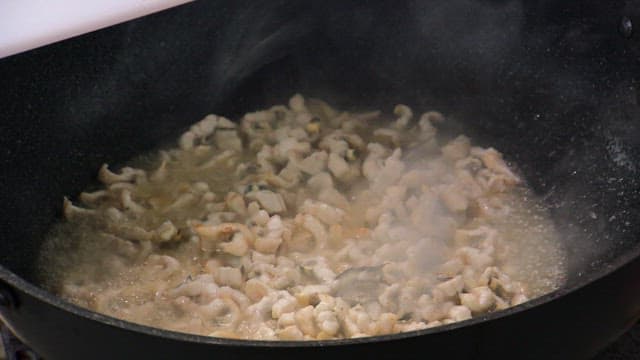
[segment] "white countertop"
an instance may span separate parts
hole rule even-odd
[[[0,2],[0,58],[109,26],[192,1],[191,0],[54,0],[5,0]]]

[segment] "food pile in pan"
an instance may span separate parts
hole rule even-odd
[[[220,337],[267,340],[317,340],[371,336],[423,329],[456,322],[519,304],[559,286],[562,276],[555,246],[555,234],[547,216],[497,150],[475,146],[463,135],[444,140],[437,136],[437,125],[447,120],[438,111],[415,114],[406,105],[397,105],[390,117],[377,111],[362,113],[339,112],[323,102],[294,95],[286,105],[248,113],[235,123],[222,116],[208,115],[179,137],[178,147],[161,151],[116,171],[104,164],[98,175],[101,186],[64,202],[65,221],[52,235],[52,247],[68,249],[55,257],[62,270],[56,279],[55,290],[65,298],[87,308],[122,319],[171,330]],[[531,278],[522,249],[547,248],[547,263]]]

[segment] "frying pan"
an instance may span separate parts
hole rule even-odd
[[[242,1],[201,1],[42,48],[0,60],[0,167],[4,170],[0,181],[0,316],[19,337],[47,359],[182,358],[325,358],[343,355],[356,358],[450,358],[584,359],[592,357],[640,318],[640,113],[638,102],[640,46],[632,25],[640,26],[639,1],[548,1],[472,0],[383,2],[334,1],[318,2],[282,1],[258,2]],[[169,141],[205,113],[214,112],[232,117],[282,101],[295,92],[325,99],[339,107],[391,109],[395,103],[405,103],[417,110],[437,109],[448,115],[443,133],[465,132],[483,146],[492,145],[506,154],[548,206],[568,252],[568,280],[561,289],[516,307],[447,326],[401,334],[360,339],[302,343],[229,340],[181,334],[132,324],[85,310],[59,299],[37,285],[43,270],[34,266],[49,226],[60,218],[61,197],[76,194],[89,184],[101,163],[117,164]]]

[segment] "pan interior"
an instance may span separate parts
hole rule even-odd
[[[444,125],[444,131],[452,134],[465,132],[484,146],[493,145],[511,156],[535,191],[545,199],[564,238],[570,261],[569,287],[616,263],[616,259],[639,246],[640,190],[637,182],[640,160],[639,125],[635,76],[638,65],[631,41],[617,33],[616,20],[626,9],[590,4],[574,14],[571,3],[560,5],[542,2],[532,5],[518,1],[459,1],[361,5],[354,2],[330,2],[321,6],[278,1],[261,4],[237,2],[200,2],[13,57],[0,60],[0,75],[9,86],[0,98],[2,145],[0,156],[5,171],[0,189],[4,233],[0,245],[0,265],[35,283],[38,278],[33,266],[46,231],[60,215],[60,198],[85,189],[102,163],[117,164],[172,139],[195,119],[212,112],[233,116],[283,101],[295,92],[325,99],[339,106],[391,108],[400,101],[420,110],[439,109],[453,119]]]

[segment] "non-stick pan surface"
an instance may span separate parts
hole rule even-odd
[[[449,358],[589,358],[640,318],[640,197],[638,179],[640,164],[640,111],[637,92],[640,52],[638,37],[621,24],[637,19],[638,2],[477,1],[458,0],[413,2],[298,2],[202,1],[23,54],[0,60],[3,89],[0,93],[0,204],[1,227],[0,250],[0,314],[18,335],[47,358],[164,358],[218,356],[222,358],[365,356],[375,358],[445,356]],[[233,116],[283,100],[295,92],[323,98],[339,106],[389,108],[400,101],[421,110],[439,109],[449,116],[444,133],[463,132],[508,154],[538,194],[544,197],[564,238],[569,256],[569,278],[565,288],[515,308],[446,327],[384,337],[319,343],[268,343],[213,339],[163,331],[131,324],[79,309],[36,287],[39,275],[34,263],[46,231],[59,216],[60,198],[80,192],[92,179],[101,163],[117,164],[172,139],[191,122],[210,112]]]

